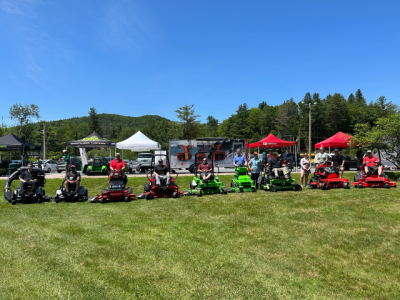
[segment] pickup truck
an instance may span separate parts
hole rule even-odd
[[[152,167],[152,160],[153,154],[151,153],[138,153],[137,158],[137,163],[139,166],[139,172],[145,172]]]

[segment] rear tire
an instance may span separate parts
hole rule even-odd
[[[48,168],[47,172],[50,173],[51,173],[51,168]]]
[[[127,193],[128,194],[132,194],[133,193],[133,189],[130,187],[129,187],[126,189]]]
[[[222,194],[227,194],[227,189],[223,187],[221,190],[222,190]]]
[[[147,193],[145,197],[147,199],[145,200],[149,200],[153,199],[152,194],[151,193]]]
[[[63,171],[57,170],[58,173],[61,173]]]
[[[151,188],[149,184],[150,183],[145,183],[144,186],[144,192],[150,192]]]
[[[197,196],[199,197],[203,196],[202,195],[201,189],[198,189],[197,192]]]

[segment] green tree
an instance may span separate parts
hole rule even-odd
[[[361,124],[357,124],[355,128],[355,133],[352,138],[352,144],[364,145],[368,145],[368,148],[376,148],[381,151],[384,150],[386,153],[388,160],[395,164],[397,168],[400,168],[400,153],[399,149],[400,141],[400,113],[397,112],[386,117],[379,118],[376,122],[376,126],[371,127],[368,123]]]
[[[208,116],[206,126],[207,136],[212,137],[217,137],[218,135],[218,129],[219,123],[217,119],[212,116]]]
[[[181,124],[182,134],[182,138],[187,139],[191,139],[196,138],[200,134],[202,130],[200,121],[196,119],[200,117],[199,115],[195,115],[195,112],[193,108],[194,104],[190,105],[186,105],[182,107],[175,111],[177,114],[178,119],[180,120],[179,123]]]
[[[329,95],[326,100],[326,108],[325,121],[327,125],[327,130],[329,135],[333,135],[339,131],[347,132],[348,126],[348,111],[347,102],[345,98],[341,94],[335,93],[333,96]]]
[[[97,112],[97,110],[93,107],[91,107],[89,113],[89,117],[88,124],[91,131],[91,132],[96,131],[101,134],[101,130],[99,122],[99,118]]]
[[[351,93],[348,98],[347,100],[349,104],[354,104],[356,102],[356,98],[355,98],[354,94]]]
[[[278,131],[281,135],[288,135],[292,134],[291,130],[297,118],[298,114],[298,109],[297,104],[293,101],[293,97],[289,100],[285,101],[280,105],[278,109],[278,113],[275,122],[276,120],[276,127]]]
[[[20,127],[20,134],[24,134],[25,137],[25,135],[23,131],[23,127],[28,124],[29,124],[32,118],[40,118],[39,113],[39,108],[37,105],[33,104],[29,105],[13,104],[9,112],[10,118],[13,120],[17,120],[18,123]]]

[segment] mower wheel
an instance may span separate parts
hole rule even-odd
[[[124,200],[126,201],[124,202],[129,202],[130,200],[130,199],[127,195]]]
[[[201,189],[198,189],[197,192],[197,196],[200,197],[202,196]]]
[[[17,203],[17,202],[14,198],[11,202],[12,205],[16,205]]]
[[[232,179],[230,186],[233,187],[234,187],[234,183]]]
[[[172,198],[178,198],[178,194],[179,196],[178,192],[175,191],[174,193],[173,191]]]
[[[106,168],[102,170],[102,174],[104,175],[108,175],[109,173],[108,168]]]
[[[384,174],[384,178],[387,179],[388,179],[388,175]]]
[[[222,193],[223,194],[227,194],[227,189],[223,187],[222,189],[221,187]]]
[[[354,176],[354,182],[359,182],[359,178],[360,180],[359,176],[355,175],[357,176]]]
[[[240,194],[241,193],[245,192],[244,191],[244,190],[241,186],[239,189]]]
[[[384,187],[388,189],[390,189],[390,183],[385,183]]]
[[[37,203],[42,203],[43,201],[42,195],[38,195],[38,198]]]
[[[127,193],[128,194],[132,194],[133,193],[133,189],[130,187],[129,187],[126,189]]]
[[[92,173],[90,169],[87,169],[86,171],[86,175],[88,176],[92,175],[90,174]]]
[[[358,186],[360,188],[364,188],[363,184],[361,183],[359,183]]]
[[[327,190],[327,184],[326,183],[322,183],[321,186],[321,190]]]
[[[149,200],[153,199],[152,193],[147,193],[145,197],[147,199],[145,200]]]
[[[295,184],[292,186],[294,187],[294,191],[302,191],[302,189],[301,185]]]
[[[343,184],[343,188],[346,189],[350,189],[350,185],[349,182],[344,182]]]
[[[277,187],[274,185],[269,185],[269,188],[270,192],[277,192]]]
[[[101,197],[99,201],[101,204],[104,204],[105,202],[103,198]]]
[[[60,201],[58,196],[56,196],[55,199],[55,203],[59,203]]]
[[[254,187],[252,187],[251,190],[253,192],[257,192],[257,189]]]
[[[145,183],[144,186],[144,192],[150,192],[151,188],[149,184],[150,183]]]

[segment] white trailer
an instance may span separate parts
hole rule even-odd
[[[202,161],[203,157],[207,157],[209,163],[213,158],[214,162],[218,162],[219,167],[233,167],[233,159],[236,153],[237,149],[241,149],[242,154],[245,155],[245,139],[230,139],[218,137],[219,138],[198,138],[194,140],[171,140],[169,143],[169,150],[171,169],[186,169],[193,173],[195,169],[196,159],[198,163]],[[213,148],[213,152],[209,151]]]

